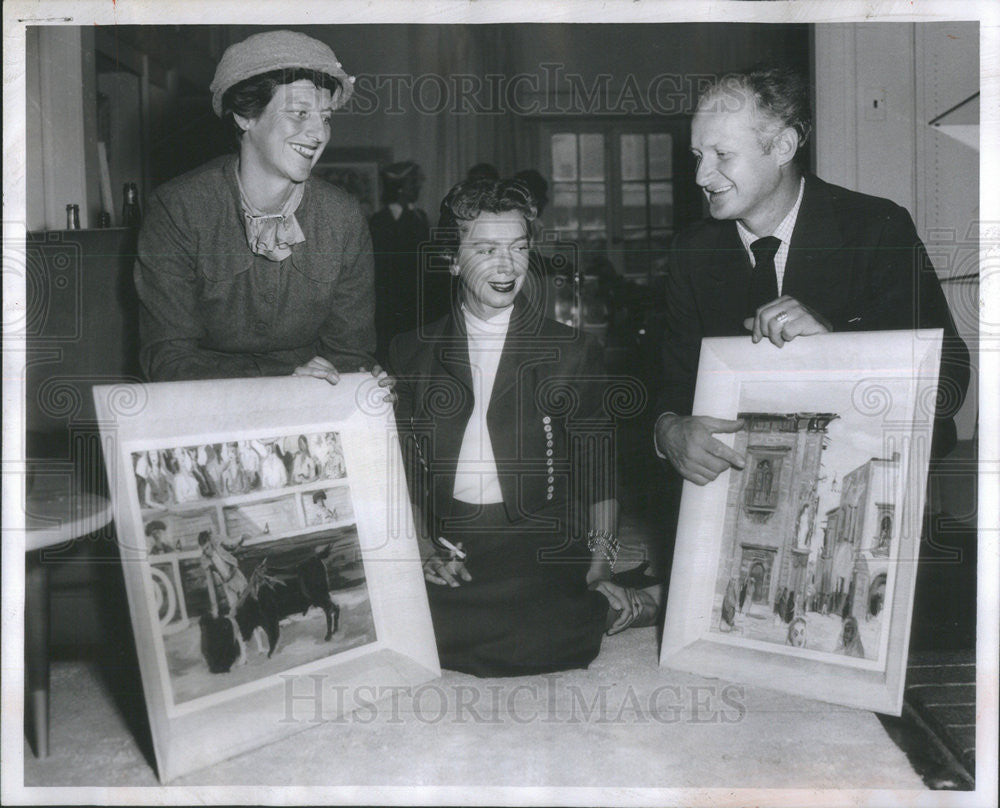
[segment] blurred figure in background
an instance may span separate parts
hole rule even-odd
[[[430,232],[428,217],[416,204],[425,178],[418,164],[412,161],[401,161],[384,167],[380,173],[383,189],[384,207],[373,215],[369,223],[374,254],[375,290],[375,322],[377,338],[376,357],[384,365],[389,343],[396,334],[417,328],[419,324],[422,298],[420,245],[428,243]]]
[[[468,181],[473,181],[482,179],[493,180],[499,180],[500,176],[498,169],[492,163],[483,162],[476,164],[469,168],[466,179]]]

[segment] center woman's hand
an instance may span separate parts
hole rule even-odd
[[[648,592],[618,585],[607,579],[600,579],[590,583],[589,588],[602,594],[607,598],[611,609],[619,612],[618,616],[606,632],[609,636],[617,633],[629,627],[641,617],[651,617],[656,611],[656,604],[652,596]]]
[[[437,585],[456,587],[460,586],[460,581],[470,582],[473,578],[465,566],[464,561],[456,557],[448,558],[436,554],[423,561],[424,578],[428,581]],[[461,550],[463,544],[459,542],[456,547]]]

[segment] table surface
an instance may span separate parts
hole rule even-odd
[[[112,517],[112,505],[108,499],[99,495],[74,490],[73,479],[69,474],[44,474],[37,477],[26,497],[25,516],[25,550],[31,551],[53,546],[93,533],[108,524]]]

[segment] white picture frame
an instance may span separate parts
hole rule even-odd
[[[684,482],[660,658],[661,666],[779,690],[832,703],[895,715],[901,713],[941,348],[942,331],[938,330],[830,334],[797,339],[778,349],[766,340],[754,345],[749,338],[709,338],[702,341],[693,414],[744,421],[739,431],[714,436],[746,456],[745,469],[730,469],[705,486]]]
[[[124,576],[158,772],[163,782],[325,721],[341,720],[401,687],[418,686],[441,675],[391,405],[370,374],[344,374],[336,386],[314,378],[295,377],[95,386],[94,391]]]

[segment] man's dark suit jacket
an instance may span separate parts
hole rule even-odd
[[[935,429],[935,455],[945,455],[955,444],[954,414],[962,404],[969,378],[969,354],[954,325],[938,279],[908,212],[889,200],[853,192],[807,174],[803,196],[791,241],[781,291],[828,319],[834,331],[870,331],[925,328],[944,329],[941,378],[942,391]],[[666,290],[667,322],[663,352],[665,377],[659,402],[661,411],[690,415],[702,337],[749,335],[742,323],[747,314],[751,266],[734,221],[705,220],[678,234],[672,247]]]
[[[487,424],[506,510],[510,520],[548,521],[549,530],[566,530],[567,520],[580,518],[589,504],[612,497],[613,456],[594,450],[587,438],[608,437],[611,424],[604,410],[605,387],[600,345],[590,337],[542,316],[520,296],[516,300],[487,412]],[[430,535],[440,535],[440,523],[451,511],[457,461],[474,400],[464,316],[458,311],[432,323],[422,335],[415,331],[395,337],[390,348],[390,370],[396,380],[396,417],[412,501],[423,512]]]

